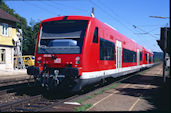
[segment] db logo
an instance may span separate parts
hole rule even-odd
[[[61,63],[61,58],[58,58],[54,60],[54,63]]]

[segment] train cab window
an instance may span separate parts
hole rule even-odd
[[[98,27],[96,27],[94,33],[93,39],[93,43],[98,43]]]
[[[40,35],[40,40],[38,49],[38,53],[41,54],[79,54],[82,52],[82,48],[86,31],[88,23],[88,20],[60,20],[58,21],[53,21],[43,22],[42,25]]]

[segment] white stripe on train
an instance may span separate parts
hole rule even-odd
[[[140,70],[141,68],[148,67],[152,66],[154,64],[142,64],[144,65],[136,66],[129,67],[114,69],[112,69],[100,71],[88,72],[83,72],[81,77],[79,78],[81,79],[85,79],[100,78],[98,77],[103,78],[104,78],[111,75],[115,75],[115,77],[120,76],[119,74],[117,76],[117,72],[118,73],[122,73],[122,75],[125,75],[130,73],[133,72]]]

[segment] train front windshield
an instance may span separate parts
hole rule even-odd
[[[82,47],[85,34],[88,22],[87,20],[62,20],[58,21],[54,21],[46,22],[42,23],[42,25],[40,35],[38,51],[39,54],[80,54],[82,50]]]

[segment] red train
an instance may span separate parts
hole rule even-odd
[[[85,85],[94,83],[108,77],[116,77],[120,76],[137,71],[145,67],[149,67],[153,65],[153,53],[147,50],[130,39],[120,33],[110,26],[101,22],[97,19],[92,17],[80,16],[62,16],[48,19],[42,21],[40,25],[35,54],[35,66],[27,69],[28,74],[33,75],[36,81],[47,87],[62,86],[71,87],[72,91],[78,91]]]

